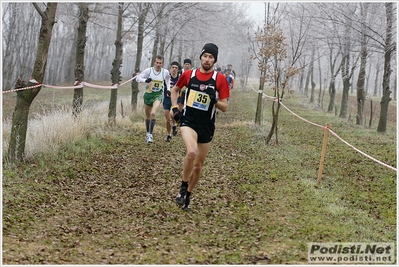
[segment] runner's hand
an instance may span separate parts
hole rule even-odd
[[[177,109],[176,107],[172,109],[173,115],[174,120],[177,122],[179,122],[182,117],[182,115],[178,108]]]
[[[209,88],[207,92],[208,96],[209,95],[211,102],[211,104],[216,104],[218,100],[217,101],[216,94],[216,90],[214,89]]]
[[[145,83],[150,83],[152,80],[152,78],[147,78],[145,81]]]

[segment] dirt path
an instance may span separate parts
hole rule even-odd
[[[106,136],[96,143],[83,144],[73,155],[66,153],[64,161],[57,160],[46,164],[32,164],[17,168],[24,178],[14,178],[13,182],[3,182],[3,264],[286,264],[307,263],[305,243],[317,240],[339,240],[344,233],[340,231],[328,231],[334,227],[341,227],[344,222],[319,207],[319,200],[313,195],[314,185],[304,185],[303,173],[318,166],[307,159],[319,154],[319,147],[314,151],[303,142],[300,149],[305,154],[299,155],[291,154],[289,144],[283,147],[265,146],[256,139],[259,130],[252,126],[252,117],[241,104],[243,99],[233,99],[230,112],[218,114],[215,138],[203,170],[203,175],[192,197],[192,211],[188,213],[181,210],[174,200],[180,185],[184,149],[180,135],[173,138],[171,143],[165,143],[163,134],[154,134],[155,143],[149,145],[145,143],[143,123],[117,129],[117,134]],[[365,237],[371,239],[380,226],[366,221],[355,224]],[[162,126],[158,125],[157,131],[165,131]],[[300,167],[302,175],[297,175]]]

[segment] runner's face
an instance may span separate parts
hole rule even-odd
[[[177,76],[176,75],[178,72],[178,66],[174,65],[172,65],[170,71],[173,76]]]
[[[154,64],[154,68],[156,71],[160,71],[163,65],[163,61],[159,59],[155,59]]]
[[[201,68],[206,71],[212,70],[214,65],[215,59],[212,54],[208,53],[204,53],[201,57]]]
[[[189,63],[184,63],[184,70],[188,70],[191,69],[191,64]]]

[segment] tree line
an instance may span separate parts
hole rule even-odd
[[[270,75],[262,74],[262,68],[275,63],[274,72],[284,65],[296,67],[299,73],[284,83],[286,90],[293,90],[308,97],[310,102],[321,104],[322,93],[316,97],[316,88],[327,88],[330,101],[327,111],[330,112],[334,109],[338,75],[341,75],[342,93],[340,117],[347,117],[347,95],[355,89],[357,93],[358,109],[357,119],[360,125],[363,119],[361,115],[366,95],[382,96],[380,121],[378,131],[385,132],[384,114],[391,99],[392,88],[396,100],[396,75],[390,76],[396,69],[395,55],[396,51],[396,3],[265,3],[265,18],[256,18],[248,12],[248,4],[241,2],[142,2],[98,3],[26,3],[10,2],[2,3],[3,47],[3,90],[30,85],[28,81],[31,75],[40,83],[57,84],[70,84],[81,81],[108,81],[117,85],[121,80],[130,78],[151,64],[156,54],[165,55],[165,66],[174,61],[182,62],[183,58],[191,58],[195,67],[199,64],[198,49],[205,43],[210,41],[218,44],[221,58],[224,64],[232,63],[239,77],[261,74],[260,86],[271,82]],[[29,107],[40,89],[17,91],[17,102],[13,116],[13,124],[8,159],[13,160],[23,159],[24,144]],[[268,25],[281,29],[287,43],[287,50],[283,60],[271,60],[267,54],[256,58],[262,47],[274,48],[270,44],[256,37],[265,34]],[[75,89],[73,103],[75,117],[79,114],[83,99],[83,89]],[[112,90],[108,115],[111,123],[115,120],[117,90]],[[134,111],[137,103],[138,85],[133,79],[131,105]],[[256,63],[260,69],[253,67]]]
[[[257,60],[260,73],[259,92],[255,122],[260,123],[262,93],[265,82],[269,82],[274,90],[276,99],[272,105],[272,127],[266,139],[267,144],[274,133],[277,137],[277,125],[280,103],[285,93],[289,92],[292,87],[293,80],[299,76],[299,84],[295,84],[296,91],[303,93],[308,98],[310,103],[316,102],[317,107],[322,106],[323,88],[323,66],[329,73],[324,76],[324,80],[329,80],[328,86],[329,102],[327,111],[332,112],[335,106],[336,80],[340,73],[342,82],[342,94],[339,117],[344,118],[348,116],[349,93],[355,89],[357,103],[356,124],[362,125],[364,121],[364,111],[366,96],[369,92],[369,79],[372,75],[372,67],[376,67],[375,81],[382,80],[381,87],[380,115],[377,132],[386,132],[389,103],[391,99],[392,88],[396,100],[396,62],[392,66],[391,61],[395,60],[396,44],[394,37],[396,33],[396,4],[391,2],[383,3],[324,3],[288,5],[265,3],[265,16],[264,27],[258,30],[252,43],[253,53],[252,58]],[[316,87],[317,77],[319,84],[319,93],[316,100]],[[382,65],[382,79],[378,74]],[[376,57],[378,62],[383,63],[373,64]],[[373,95],[378,95],[375,87]],[[315,69],[318,65],[318,77]],[[391,77],[394,70],[395,76]]]

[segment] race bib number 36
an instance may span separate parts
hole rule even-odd
[[[210,98],[208,94],[202,92],[191,90],[190,89],[189,95],[187,99],[187,106],[201,110],[207,111],[209,108],[210,102]]]

